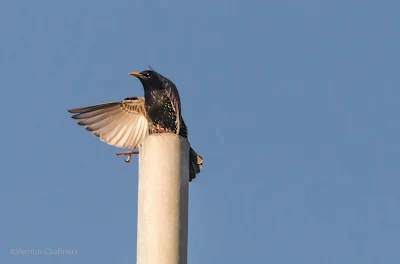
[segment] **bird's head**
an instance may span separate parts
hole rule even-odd
[[[146,71],[138,72],[130,72],[129,74],[138,78],[141,82],[145,90],[148,89],[162,89],[163,87],[161,75],[154,71],[150,70],[144,70]]]

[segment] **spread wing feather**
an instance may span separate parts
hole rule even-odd
[[[140,141],[149,134],[149,129],[148,123],[146,116],[143,97],[131,97],[119,102],[112,102],[68,110],[69,112],[75,114],[71,118],[81,120],[77,123],[82,126],[85,126],[86,130],[91,131],[93,135],[99,137],[101,141],[105,142],[116,147],[125,148],[137,149]]]

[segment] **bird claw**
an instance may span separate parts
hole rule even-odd
[[[137,151],[130,151],[128,152],[124,152],[116,153],[116,156],[128,156],[127,159],[123,160],[127,163],[129,163],[131,159],[131,155],[134,154],[139,154],[139,152]]]

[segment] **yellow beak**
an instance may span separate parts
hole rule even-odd
[[[130,72],[129,74],[138,78],[141,78],[143,76],[138,72]]]

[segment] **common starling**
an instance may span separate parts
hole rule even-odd
[[[141,140],[149,134],[160,133],[174,133],[183,137],[188,138],[188,133],[187,128],[181,115],[181,105],[178,91],[174,83],[165,77],[153,70],[148,70],[140,72],[131,72],[130,75],[137,77],[142,83],[144,90],[144,97],[129,97],[119,102],[112,102],[68,110],[68,112],[75,114],[71,118],[81,120],[77,124],[84,126],[102,141],[114,146],[122,148],[138,149],[138,145]],[[189,181],[195,178],[202,166],[203,159],[190,147],[189,168]],[[138,151],[119,152],[115,155],[128,155],[126,162],[129,162],[132,154],[138,154]]]

